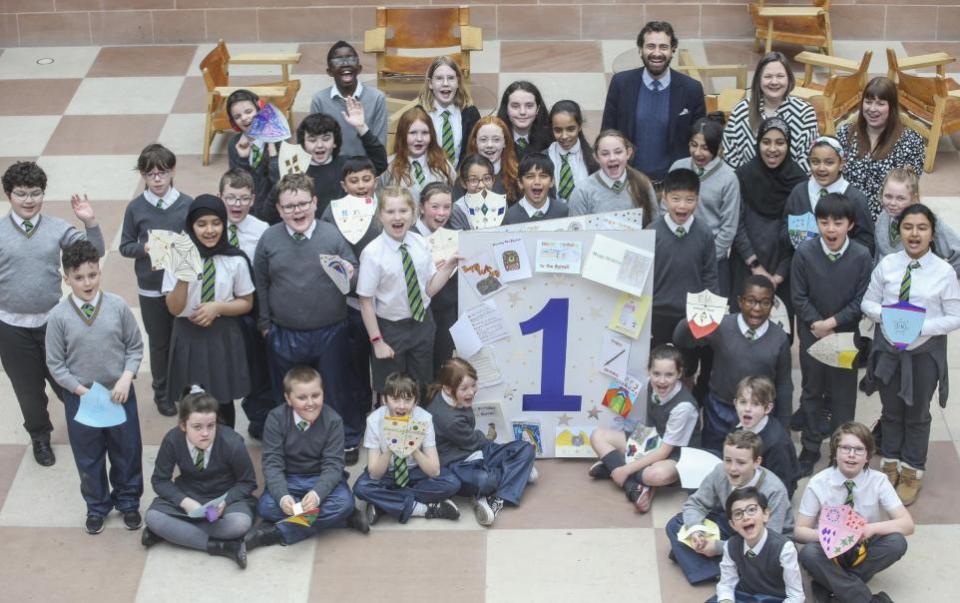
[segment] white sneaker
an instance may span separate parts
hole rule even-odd
[[[539,476],[538,472],[535,466],[532,466],[528,480],[528,483],[534,483],[538,480]]]
[[[491,508],[486,497],[481,496],[474,499],[474,511],[477,522],[483,526],[491,526],[495,518],[495,513]]]

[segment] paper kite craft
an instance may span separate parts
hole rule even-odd
[[[882,329],[888,340],[898,349],[905,349],[919,337],[924,322],[926,310],[907,302],[900,302],[896,304],[883,306],[881,311]]]
[[[383,418],[382,428],[383,434],[388,443],[388,449],[399,458],[406,458],[418,448],[425,438],[428,425],[426,421],[413,420],[408,416],[387,416]]]
[[[281,178],[291,173],[307,174],[306,173],[310,165],[311,156],[299,144],[285,144],[280,146],[278,154],[278,163],[279,173]]]
[[[625,455],[625,461],[630,462],[639,459],[657,449],[660,445],[662,441],[655,427],[639,424],[635,430],[627,439]]]
[[[276,523],[289,523],[305,527],[309,527],[313,525],[319,516],[320,508],[317,507],[308,511],[288,517]]]
[[[258,141],[265,143],[274,143],[284,141],[290,138],[291,132],[288,122],[281,112],[273,105],[268,103],[264,105],[253,119],[249,128],[246,133],[246,136]]]
[[[481,229],[500,226],[503,220],[507,206],[506,196],[483,189],[479,193],[467,194],[463,198],[467,206],[467,214],[473,229]]]
[[[854,342],[854,334],[849,332],[843,333],[833,333],[816,341],[807,351],[812,357],[826,365],[832,367],[850,369],[854,368],[854,364],[858,351]]]
[[[149,230],[148,237],[149,255],[151,259],[152,270],[164,270],[171,273],[179,280],[190,282],[201,280],[203,269],[203,261],[196,246],[187,234],[161,230]]]

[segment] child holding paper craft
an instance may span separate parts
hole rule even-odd
[[[229,427],[217,424],[219,401],[195,384],[179,402],[178,425],[166,432],[158,451],[151,483],[157,496],[146,512],[142,543],[146,548],[162,541],[232,559],[244,570],[247,564],[246,549],[243,538],[252,525],[256,501],[253,494],[257,487],[256,475],[243,438]]]
[[[53,378],[64,390],[64,403],[70,444],[80,477],[81,491],[87,510],[85,529],[90,534],[102,533],[105,517],[115,508],[121,512],[126,529],[137,530],[142,524],[139,506],[143,490],[141,455],[141,438],[135,393],[132,383],[142,360],[143,346],[138,325],[132,312],[120,296],[101,291],[100,251],[89,241],[77,240],[64,249],[62,259],[64,280],[72,291],[49,314],[45,337],[47,366]],[[109,389],[109,402],[123,407],[123,422],[109,427],[87,425],[75,420],[84,398],[98,386]],[[109,482],[106,467],[106,457],[110,460]]]
[[[427,70],[424,84],[418,99],[420,106],[427,108],[442,147],[452,165],[457,166],[467,151],[467,142],[469,135],[480,118],[480,112],[474,105],[468,87],[463,85],[463,73],[459,64],[448,56],[440,56],[435,59]]]
[[[283,375],[296,366],[311,366],[323,376],[325,400],[342,418],[345,435],[347,464],[357,463],[361,436],[370,397],[362,398],[362,392],[351,387],[348,374],[349,332],[346,296],[326,273],[319,259],[320,255],[339,256],[345,263],[352,284],[357,261],[354,253],[336,226],[316,220],[314,186],[308,175],[292,173],[286,175],[277,186],[277,208],[284,222],[266,230],[257,249],[254,268],[257,287],[259,318],[258,326],[266,339],[268,359],[274,386],[274,398],[278,399],[282,391]]]
[[[883,258],[873,271],[870,282],[861,304],[862,311],[877,324],[880,335],[874,337],[867,368],[865,392],[871,394],[879,389],[882,407],[880,451],[883,457],[882,470],[896,487],[900,498],[907,507],[914,502],[921,487],[927,458],[931,421],[929,406],[935,390],[939,388],[939,405],[944,406],[948,398],[946,335],[960,328],[960,286],[951,265],[931,252],[931,247],[938,225],[937,216],[924,204],[914,204],[902,211],[899,221],[900,236],[905,249]],[[887,306],[905,302],[925,310],[919,334],[910,342],[891,341],[890,327],[883,324],[883,314],[888,313]]]
[[[10,203],[10,211],[0,225],[0,359],[3,369],[10,381],[24,420],[23,426],[31,437],[34,460],[43,467],[55,464],[55,455],[50,443],[50,433],[54,430],[47,411],[48,399],[45,390],[45,382],[50,384],[55,394],[62,399],[63,392],[50,375],[45,360],[44,337],[47,315],[57,304],[60,298],[59,254],[62,248],[87,237],[102,254],[104,249],[103,237],[92,206],[85,197],[71,196],[71,206],[75,216],[83,222],[85,231],[81,231],[64,220],[41,214],[47,181],[46,173],[34,162],[15,162],[2,175],[3,190]]]
[[[735,532],[724,545],[720,569],[721,573],[715,597],[708,600],[713,603],[761,603],[768,602],[803,603],[805,599],[796,545],[789,538],[765,527],[771,516],[767,496],[750,486],[732,491],[726,500],[725,511]]]
[[[574,216],[640,208],[644,209],[642,223],[645,228],[660,214],[657,208],[657,195],[651,182],[645,175],[629,165],[634,153],[634,146],[623,134],[616,130],[604,130],[598,136],[593,147],[595,157],[601,168],[574,190],[570,203],[570,215]]]
[[[762,444],[761,451],[762,465],[780,478],[787,490],[788,497],[792,499],[797,484],[798,470],[796,452],[790,435],[779,421],[770,419],[769,414],[773,410],[776,394],[773,382],[767,377],[744,377],[737,386],[737,393],[734,404],[739,421],[735,429],[742,429],[755,433],[760,437]]]
[[[204,382],[206,390],[221,402],[220,419],[231,428],[235,422],[234,400],[249,394],[250,386],[244,337],[238,318],[252,311],[254,289],[249,260],[242,251],[228,243],[226,209],[220,198],[205,193],[193,200],[188,211],[185,228],[203,259],[203,272],[200,278],[187,282],[168,271],[164,272],[162,289],[170,313],[176,316],[170,346],[170,359],[168,367],[167,399],[172,399],[192,383]]]
[[[696,400],[679,379],[683,373],[682,355],[674,346],[660,345],[651,352],[648,368],[650,378],[647,388],[647,405],[645,426],[654,428],[660,441],[655,448],[639,457],[635,456],[626,459],[629,438],[636,440],[633,433],[618,430],[597,428],[591,435],[590,443],[600,460],[591,466],[587,474],[594,478],[610,478],[623,488],[638,512],[643,513],[649,511],[656,487],[671,485],[678,480],[676,465],[682,447],[690,445],[699,421],[699,410]]]
[[[347,484],[344,460],[344,431],[341,417],[325,402],[324,389],[320,374],[313,367],[297,366],[285,374],[283,381],[285,404],[274,408],[268,416],[264,432],[262,468],[266,487],[257,504],[257,511],[264,521],[245,538],[247,552],[259,547],[279,544],[290,545],[332,528],[348,527],[367,534],[369,527],[365,514],[355,507],[353,494]],[[288,521],[291,517],[319,509],[314,521],[301,523]]]
[[[468,155],[479,155],[485,158],[492,164],[495,181],[492,186],[485,187],[495,192],[506,195],[509,202],[513,204],[519,196],[517,185],[517,179],[518,153],[509,129],[505,122],[496,116],[485,116],[478,121],[470,135],[467,149]]]
[[[881,192],[881,203],[882,211],[878,215],[875,227],[876,247],[875,263],[879,263],[882,258],[903,249],[903,244],[899,234],[898,219],[903,210],[910,205],[920,202],[918,178],[911,165],[891,169],[885,178]],[[950,263],[960,278],[960,238],[950,225],[942,221],[937,226],[932,248],[937,255]]]
[[[872,594],[866,583],[879,572],[885,570],[902,557],[907,549],[906,537],[914,533],[914,521],[884,473],[869,468],[868,463],[874,452],[874,441],[869,429],[862,424],[850,422],[842,425],[833,433],[830,443],[830,466],[813,476],[807,485],[799,505],[794,536],[798,543],[806,543],[799,555],[800,564],[811,575],[814,601],[891,601],[883,592]],[[866,551],[860,560],[859,549],[851,567],[847,559],[828,559],[821,545],[818,527],[822,507],[849,505],[867,521],[858,549],[862,546]]]
[[[356,290],[360,300],[361,314],[372,344],[373,389],[382,394],[387,374],[398,371],[408,372],[421,384],[430,383],[433,373],[433,353],[436,328],[432,313],[428,311],[432,299],[450,279],[459,259],[456,255],[435,265],[429,248],[423,237],[410,231],[416,217],[416,206],[409,190],[393,185],[380,190],[378,214],[384,230],[362,253]]]
[[[793,302],[797,317],[802,379],[800,410],[805,418],[802,431],[802,449],[799,459],[800,476],[809,476],[820,457],[821,442],[830,434],[821,432],[822,415],[829,410],[831,432],[840,425],[854,419],[857,393],[857,370],[853,368],[840,368],[828,366],[812,357],[807,351],[816,341],[833,333],[855,333],[861,317],[860,305],[869,282],[873,262],[868,249],[849,237],[857,215],[853,201],[842,194],[830,193],[819,199],[815,211],[819,234],[815,240],[802,242],[796,249],[791,265],[791,275]],[[811,164],[815,174],[819,168],[815,158]]]
[[[368,157],[362,156],[343,158],[341,172],[341,180],[339,185],[346,195],[352,196],[361,199],[375,199],[377,184],[377,169],[372,161]],[[357,258],[367,245],[379,235],[382,230],[382,226],[374,214],[369,224],[366,231],[356,243],[347,242]],[[329,203],[319,219],[333,225],[338,225],[331,205]],[[349,299],[355,301],[355,296],[351,295]]]
[[[445,363],[438,376],[438,381],[430,389],[430,409],[436,431],[437,448],[441,465],[448,467],[461,482],[459,494],[474,498],[474,510],[478,523],[490,527],[506,503],[517,506],[528,483],[536,480],[538,474],[534,465],[536,454],[534,446],[522,439],[503,444],[488,440],[483,431],[477,429],[472,407],[477,391],[477,372],[471,364],[461,358],[452,358]]]
[[[278,147],[281,143],[264,143],[253,139],[247,135],[255,117],[265,105],[256,94],[248,90],[241,89],[232,92],[225,103],[229,122],[238,133],[227,144],[229,165],[230,169],[243,169],[250,172],[255,181],[255,204],[253,208],[254,215],[271,224],[278,222],[279,218],[275,209],[269,201],[273,185],[279,180]]]
[[[471,212],[466,200],[466,194],[476,194],[488,191],[496,192],[497,187],[502,188],[499,181],[494,178],[494,165],[485,156],[477,154],[469,154],[461,160],[458,179],[453,191],[454,196],[460,195],[454,203],[448,226],[455,230],[470,230],[474,228],[470,218]]]
[[[518,160],[523,158],[526,154],[542,152],[552,141],[551,126],[547,111],[547,107],[538,88],[529,81],[522,80],[510,83],[503,92],[497,114],[498,118],[508,126],[511,139],[517,151]]]
[[[449,498],[460,489],[460,482],[449,468],[441,466],[436,446],[436,439],[431,414],[417,405],[419,386],[408,374],[393,373],[387,377],[384,388],[384,404],[368,416],[363,445],[368,451],[368,467],[354,484],[354,492],[357,498],[366,502],[366,519],[373,526],[383,512],[405,524],[412,517],[424,517],[428,519],[459,519],[460,512],[455,502]],[[424,434],[414,450],[406,456],[400,456],[390,445],[390,439],[384,430],[384,423],[392,417],[400,417],[421,423],[425,426]]]
[[[519,170],[519,185],[522,195],[518,202],[507,209],[503,221],[504,225],[567,217],[568,209],[566,202],[555,198],[551,199],[551,192],[553,185],[554,165],[548,156],[542,153],[529,153],[520,161]]]
[[[742,429],[726,435],[723,446],[723,460],[703,481],[700,486],[683,504],[682,510],[667,523],[666,531],[674,561],[679,564],[690,585],[718,579],[721,573],[719,565],[725,542],[732,534],[725,511],[725,502],[733,491],[751,486],[766,496],[770,506],[768,529],[788,536],[793,531],[793,519],[785,487],[778,477],[761,466],[760,450],[762,443],[756,434]],[[719,529],[719,539],[707,538],[704,532],[706,520],[712,523]],[[678,535],[681,531],[686,536],[682,541]]]
[[[670,171],[683,168],[693,170],[700,180],[699,201],[694,215],[713,233],[716,253],[719,282],[719,294],[727,297],[730,293],[730,273],[728,255],[736,234],[739,217],[740,197],[739,182],[733,169],[719,156],[724,124],[722,113],[713,113],[699,119],[693,124],[689,147],[690,157],[677,160],[671,167]]]
[[[561,100],[554,104],[550,111],[550,118],[554,141],[547,149],[547,153],[555,167],[554,178],[559,198],[569,204],[573,192],[576,186],[599,168],[592,149],[584,136],[582,128],[584,120],[580,106],[572,100]]]
[[[167,397],[167,378],[170,340],[173,330],[174,316],[170,314],[161,291],[163,272],[154,270],[148,251],[149,232],[156,229],[181,233],[193,198],[180,192],[173,186],[176,164],[176,155],[160,144],[151,144],[145,147],[138,158],[136,168],[144,180],[144,191],[127,205],[123,219],[119,249],[122,256],[135,259],[134,268],[137,280],[139,305],[150,351],[150,367],[154,399],[158,412],[166,417],[176,415],[175,402]]]
[[[418,198],[424,186],[431,182],[439,181],[452,185],[455,175],[454,169],[448,160],[446,154],[439,144],[432,120],[422,107],[416,106],[404,112],[398,120],[393,152],[388,169],[379,177],[380,187],[399,186],[409,188],[414,197]]]
[[[709,382],[709,391],[704,400],[702,445],[707,450],[719,450],[724,437],[733,429],[738,420],[734,404],[738,383],[746,376],[767,376],[774,382],[776,389],[776,401],[772,414],[785,428],[789,424],[793,392],[791,369],[790,345],[786,335],[780,327],[768,320],[773,303],[773,284],[763,275],[751,275],[743,282],[739,300],[741,311],[737,314],[729,314],[723,318],[718,328],[702,339],[694,339],[686,321],[680,321],[674,333],[674,341],[680,349],[706,345],[712,349],[714,361]]]

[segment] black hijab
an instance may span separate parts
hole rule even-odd
[[[231,246],[228,241],[228,221],[225,207],[222,199],[210,194],[201,194],[194,199],[189,208],[186,220],[186,232],[197,247],[202,258],[212,257],[217,255],[238,256],[243,256],[249,264],[249,260],[240,248]],[[215,246],[211,248],[206,246],[199,241],[194,231],[193,225],[201,216],[212,215],[218,217],[222,221],[223,229],[220,238]]]
[[[759,126],[756,141],[755,156],[747,163],[738,168],[736,172],[740,181],[740,188],[743,201],[755,212],[768,219],[782,219],[788,195],[798,183],[806,181],[809,177],[790,155],[790,129],[785,120],[778,116],[765,119]],[[787,140],[785,159],[775,168],[769,168],[761,157],[760,142],[764,135],[771,130],[780,130]]]

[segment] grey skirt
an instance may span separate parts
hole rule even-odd
[[[177,317],[174,323],[169,352],[167,394],[169,400],[174,401],[182,397],[184,388],[198,383],[224,406],[249,394],[250,384],[244,339],[239,322],[235,317],[219,317],[208,327],[197,326],[184,317]]]

